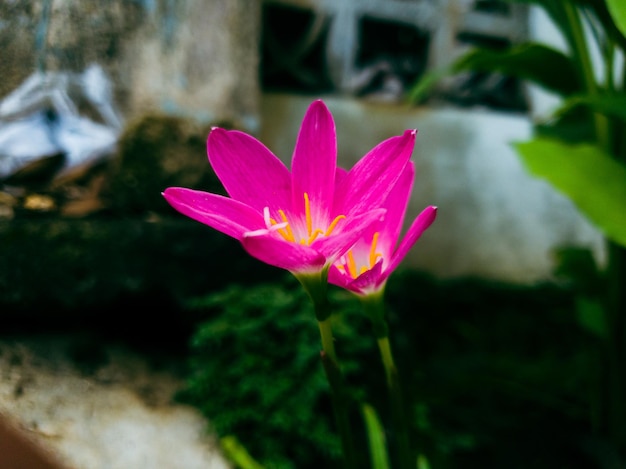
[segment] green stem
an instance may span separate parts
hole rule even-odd
[[[330,318],[325,319],[327,320],[322,321],[318,321],[319,328],[323,351],[329,358],[335,362],[337,361],[337,358],[334,346],[334,336],[333,338],[331,323]]]
[[[399,455],[400,467],[404,469],[413,469],[415,466],[414,461],[416,460],[411,449],[406,411],[404,403],[404,399],[397,369],[393,360],[389,341],[388,337],[378,339],[378,344],[383,363],[385,367],[394,423],[396,434],[396,441]]]
[[[350,400],[346,389],[344,380],[340,369],[336,361],[331,358],[324,350],[320,355],[327,379],[331,389],[331,397],[336,424],[340,435],[344,460],[344,467],[347,469],[357,469],[356,454],[348,412]]]
[[[626,388],[626,377],[624,367],[626,363],[626,350],[623,343],[626,338],[626,302],[622,288],[623,276],[626,271],[626,250],[610,241],[608,247],[607,293],[604,306],[609,332],[606,347],[605,374],[606,390],[604,396],[605,407],[602,415],[609,438],[623,458],[626,458],[626,409],[623,398]],[[589,95],[597,95],[599,92],[580,20],[575,6],[569,2],[563,2],[572,32],[574,54],[580,64],[586,90]],[[621,160],[623,155],[623,142],[619,141],[621,134],[615,126],[615,122],[600,113],[593,113],[597,142],[602,149],[613,155],[616,159]],[[605,48],[598,40],[598,44],[603,51],[605,70],[605,84],[607,90],[613,91],[615,87],[613,76],[615,46],[607,36]]]
[[[319,328],[322,347],[320,355],[322,363],[331,391],[331,398],[335,420],[341,440],[344,463],[343,467],[347,469],[357,469],[357,464],[355,446],[349,416],[349,411],[351,400],[337,358],[331,324],[331,311],[327,296],[327,270],[323,270],[321,274],[301,275],[297,277],[312,301]]]
[[[584,86],[588,94],[594,96],[598,94],[598,87],[595,79],[594,72],[581,21],[576,7],[573,2],[567,1],[562,2],[565,15],[570,27],[572,53],[575,61],[579,64]],[[603,115],[594,111],[592,114],[595,128],[596,137],[600,145],[603,149],[608,150],[610,142],[608,119]]]
[[[620,246],[609,242],[608,292],[606,306],[609,328],[607,368],[608,378],[607,415],[609,436],[623,458],[626,458],[626,408],[624,404],[624,394],[626,390],[626,377],[624,368],[626,361],[626,350],[624,343],[626,336],[626,300],[622,291],[624,274],[626,270],[626,250]]]
[[[397,368],[395,364],[389,338],[387,322],[384,318],[384,312],[383,292],[362,298],[362,304],[371,321],[374,333],[376,337],[381,359],[384,366],[395,434],[395,441],[400,469],[414,469],[416,458],[411,447],[409,435],[409,428],[407,422],[407,414],[404,402],[404,398]]]
[[[390,388],[393,378],[394,374],[398,374],[397,373],[391,350],[389,338],[387,337],[382,337],[377,340],[379,349],[381,356],[382,361],[385,369],[387,381]]]

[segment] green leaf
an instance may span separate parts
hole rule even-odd
[[[370,449],[372,469],[389,469],[390,467],[387,453],[385,437],[383,428],[374,409],[369,404],[363,404],[363,411],[366,428]]]
[[[417,469],[430,469],[430,465],[425,455],[421,454],[418,457],[417,465]]]
[[[530,173],[547,180],[557,189],[569,197],[583,214],[603,232],[606,237],[626,247],[626,167],[613,159],[596,146],[586,144],[576,145],[568,145],[558,141],[546,139],[536,139],[532,141],[514,144]]]
[[[472,50],[457,60],[453,66],[453,70],[457,72],[469,70],[499,72],[505,75],[514,76],[534,82],[538,85],[562,95],[566,96],[582,91],[582,87],[577,68],[571,58],[561,52],[547,46],[536,43],[525,43],[503,51],[497,51],[481,49]]]
[[[221,446],[226,456],[230,460],[240,469],[265,469],[262,465],[255,461],[247,451],[240,443],[236,437],[232,436],[227,436],[220,439]]]
[[[586,330],[599,338],[604,339],[608,337],[608,332],[609,328],[607,324],[605,312],[600,303],[597,301],[583,297],[577,297],[575,307],[578,323]]]
[[[578,79],[578,69],[568,56],[547,46],[535,43],[525,43],[504,51],[497,51],[479,48],[472,50],[461,56],[449,66],[425,73],[413,86],[408,94],[409,102],[416,103],[425,99],[430,91],[446,76],[452,76],[467,71],[490,72],[496,72],[525,79],[554,92],[566,96],[582,91],[581,83]]]
[[[608,116],[613,116],[626,122],[626,94],[609,94],[605,95],[579,95],[573,96],[565,100],[560,108],[554,112],[557,117],[562,116],[568,113],[578,106],[587,106],[592,110]]]
[[[622,35],[626,36],[626,3],[622,0],[606,0],[607,7],[615,24],[621,33]]]
[[[453,68],[453,66],[443,68],[426,72],[412,87],[408,94],[408,101],[413,104],[419,103],[425,99],[430,91],[445,77],[456,73]]]

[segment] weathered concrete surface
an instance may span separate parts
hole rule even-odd
[[[557,192],[547,183],[532,177],[525,170],[511,145],[515,141],[523,141],[531,138],[532,126],[529,116],[476,110],[409,108],[401,106],[370,103],[348,98],[323,97],[334,116],[338,137],[339,164],[348,168],[381,141],[411,128],[419,129],[413,157],[416,165],[416,178],[407,218],[408,223],[427,205],[437,205],[439,209],[437,219],[409,254],[406,263],[442,277],[474,276],[503,281],[530,283],[550,279],[555,266],[554,249],[561,247],[585,247],[591,249],[599,262],[605,262],[605,246],[603,237],[577,210],[567,198]],[[274,94],[263,96],[261,140],[286,162],[290,161],[302,117],[314,97]]]
[[[2,80],[0,84],[0,99],[14,90],[33,72],[82,72],[91,64],[99,64],[111,80],[116,106],[127,121],[147,113],[158,111],[183,116],[200,123],[228,122],[233,125],[251,130],[258,128],[259,92],[258,76],[260,19],[260,3],[255,0],[185,0],[173,2],[166,0],[125,1],[115,0],[104,2],[77,0],[25,0],[0,3],[0,46],[2,50]]]
[[[167,363],[156,366],[141,356],[119,345],[103,343],[90,339],[67,335],[54,337],[0,338],[0,414],[5,415],[32,440],[69,468],[92,469],[123,469],[134,468],[157,469],[226,469],[231,467],[222,456],[208,422],[193,408],[177,403],[173,397],[182,384],[174,368]]]
[[[150,115],[128,127],[120,139],[117,153],[112,160],[72,179],[51,181],[42,170],[21,174],[0,188],[0,316],[6,321],[34,313],[43,322],[91,323],[108,317],[122,317],[118,307],[110,310],[110,305],[121,300],[142,305],[125,321],[125,325],[146,323],[150,326],[168,323],[171,312],[181,314],[183,300],[221,288],[229,281],[244,281],[251,278],[265,278],[272,269],[247,255],[237,241],[179,214],[162,198],[161,191],[170,186],[190,187],[215,192],[223,191],[208,162],[205,147],[206,134],[197,132],[185,125],[185,119]],[[179,316],[175,324],[189,323]]]

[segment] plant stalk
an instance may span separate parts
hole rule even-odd
[[[398,462],[401,469],[416,469],[416,458],[410,444],[409,429],[407,422],[407,410],[405,406],[403,392],[397,368],[395,364],[389,338],[388,326],[384,316],[383,292],[371,295],[362,299],[363,307],[370,319],[377,342],[381,358],[385,371],[393,423]]]
[[[296,276],[311,299],[318,324],[322,348],[320,355],[322,363],[331,391],[331,398],[335,420],[341,441],[345,469],[357,469],[356,453],[349,416],[349,410],[351,402],[342,372],[339,366],[335,349],[331,323],[331,311],[327,296],[327,272],[325,268],[320,274],[300,275]]]
[[[323,367],[329,384],[331,389],[331,397],[336,424],[340,435],[344,460],[344,467],[347,469],[356,469],[356,455],[348,411],[350,404],[350,400],[346,388],[343,376],[337,362],[333,341],[332,330],[330,326],[330,317],[324,321],[318,322],[323,349],[320,355]]]

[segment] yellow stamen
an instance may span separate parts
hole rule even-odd
[[[305,191],[304,196],[305,219],[307,234],[308,237],[304,237],[297,241],[286,214],[282,209],[277,210],[280,216],[281,222],[269,216],[269,208],[264,209],[264,216],[267,228],[273,227],[286,241],[293,242],[297,242],[302,245],[310,245],[320,236],[329,236],[333,231],[341,219],[346,219],[345,215],[339,215],[334,219],[325,231],[320,228],[313,228],[313,222],[309,195]]]
[[[370,249],[369,259],[370,263],[370,268],[372,268],[375,264],[377,260],[381,255],[381,254],[376,252],[377,243],[379,236],[380,232],[375,232],[373,236],[372,243]]]
[[[312,221],[310,209],[310,203],[308,193],[304,192],[305,212],[307,231],[307,232],[310,238],[312,231]]]
[[[291,242],[295,242],[295,238],[289,224],[286,224],[288,225],[284,228],[284,232],[283,234],[283,230],[278,230],[281,234],[286,240]],[[288,219],[287,219],[286,215],[282,209],[279,209],[278,211],[283,221],[283,222],[288,223]]]
[[[308,241],[308,245],[312,244],[313,242],[319,235],[324,233],[323,230],[319,229],[316,229],[310,237]]]
[[[340,220],[347,218],[343,215],[339,215],[333,220],[327,230],[324,234],[325,236],[329,236],[332,232]]]
[[[348,271],[352,278],[356,278],[357,276],[357,270],[355,261],[353,256],[352,251],[348,251],[347,256],[348,260],[347,265]]]

